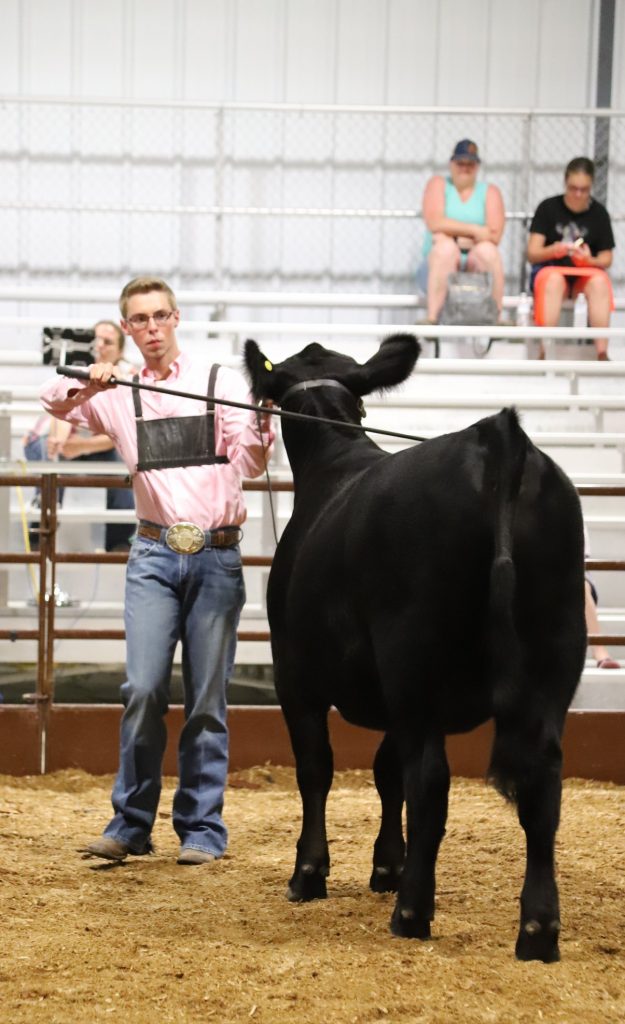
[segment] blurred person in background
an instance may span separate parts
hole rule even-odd
[[[68,423],[44,415],[39,418],[32,430],[23,440],[24,455],[29,461],[70,460],[117,462],[121,461],[112,441],[106,434],[96,434],[74,428]],[[119,325],[111,321],[103,320],[97,322],[94,327],[95,335],[93,345],[96,363],[106,362],[114,364],[120,377],[128,377],[136,374],[136,368],[124,358],[125,336]],[[134,523],[107,523],[105,527],[105,551],[128,551],[135,528]],[[133,491],[128,488],[109,488],[106,492],[106,506],[107,510],[134,509]],[[39,545],[38,530],[31,524],[28,529],[31,549],[36,550]],[[39,497],[36,493],[32,503],[33,508],[40,508]],[[59,490],[59,504],[63,503],[63,492]]]
[[[587,574],[584,580],[585,594],[585,616],[587,635],[600,635],[601,631],[598,616],[598,594],[593,580]],[[594,657],[598,668],[605,669],[620,669],[620,663],[613,659],[605,645],[599,644],[592,647]],[[590,541],[587,528],[584,523],[585,560],[590,557]]]
[[[612,264],[615,242],[609,212],[591,194],[595,171],[594,162],[586,157],[576,157],[567,164],[564,177],[564,193],[547,198],[538,205],[530,225],[527,252],[527,258],[531,265],[530,288],[534,291],[536,278],[540,270],[547,266],[593,268],[603,272],[588,276],[562,276],[556,273],[549,277],[545,285],[544,304],[544,326],[556,326],[559,321],[563,300],[583,293],[587,299],[589,327],[609,327],[612,304],[612,290],[607,271]],[[608,360],[608,338],[594,338],[598,360]],[[539,358],[544,358],[544,347],[541,347]]]
[[[601,631],[597,613],[598,597],[596,589],[592,581],[586,576],[585,581],[585,611],[586,627],[588,635],[599,635]],[[619,662],[612,658],[607,648],[602,644],[592,646],[593,655],[598,668],[605,669],[619,669],[621,666]]]
[[[504,288],[504,272],[498,247],[505,225],[505,208],[499,187],[477,179],[481,161],[476,143],[468,139],[462,139],[454,146],[447,176],[436,175],[429,179],[424,192],[422,206],[426,229],[423,251],[423,261],[417,275],[417,285],[427,294],[427,318],[432,323],[437,323],[447,293],[447,281],[450,274],[459,270],[489,273],[493,278],[493,298],[500,313]]]

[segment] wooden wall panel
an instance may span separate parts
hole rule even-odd
[[[51,709],[48,733],[47,767],[49,771],[77,767],[96,774],[115,772],[117,765],[118,737],[121,708],[110,705],[58,705]],[[625,733],[625,714],[621,712],[580,712],[569,713],[564,741],[564,777],[579,777],[625,784],[625,759],[622,753],[622,744]],[[268,762],[292,766],[293,759],[286,729],[280,710],[273,707],[235,707],[230,710],[231,769],[236,770]],[[332,713],[330,723],[336,770],[370,767],[381,734],[354,727],[343,721],[337,713]],[[448,752],[452,773],[459,776],[484,777],[487,767],[493,726],[489,723],[468,734],[449,737]],[[7,754],[5,772],[24,775],[15,752],[19,745],[11,731],[15,726],[16,716],[9,713],[23,709],[0,708],[0,736],[14,753]],[[182,723],[182,707],[171,707],[167,720],[169,739],[165,763],[165,774],[176,774],[176,746]]]
[[[40,732],[39,713],[36,707],[14,706],[0,706],[0,774],[19,776],[40,773]]]

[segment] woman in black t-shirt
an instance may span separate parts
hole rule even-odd
[[[565,170],[565,192],[542,201],[536,209],[530,228],[527,257],[532,266],[530,284],[533,290],[536,275],[542,267],[552,265],[594,267],[607,271],[612,263],[612,254],[615,244],[609,215],[605,207],[591,196],[591,190],[594,176],[594,162],[586,157],[579,157],[570,161]],[[609,280],[602,274],[586,277],[566,277],[553,274],[548,280],[545,289],[545,326],[558,325],[563,298],[583,292],[587,298],[589,325],[593,327],[609,327],[612,296]],[[608,338],[595,338],[598,359],[607,360]]]

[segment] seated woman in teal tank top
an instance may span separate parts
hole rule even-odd
[[[457,143],[451,157],[448,177],[434,175],[427,183],[423,199],[423,213],[426,229],[423,252],[424,261],[418,273],[418,282],[427,293],[427,317],[436,324],[445,299],[449,274],[461,269],[491,273],[493,281],[493,297],[500,311],[504,287],[504,272],[498,247],[505,225],[505,210],[500,190],[494,185],[476,181],[480,162],[477,145],[469,139],[463,139]]]

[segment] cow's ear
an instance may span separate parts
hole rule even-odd
[[[391,388],[405,381],[414,368],[421,350],[416,337],[408,334],[397,334],[386,338],[382,343],[378,351],[360,368],[361,386],[361,394],[367,394],[373,391]]]
[[[254,340],[248,339],[245,344],[244,353],[244,363],[247,376],[250,382],[252,394],[257,401],[271,396],[273,379],[273,365],[260,349],[258,345]]]

